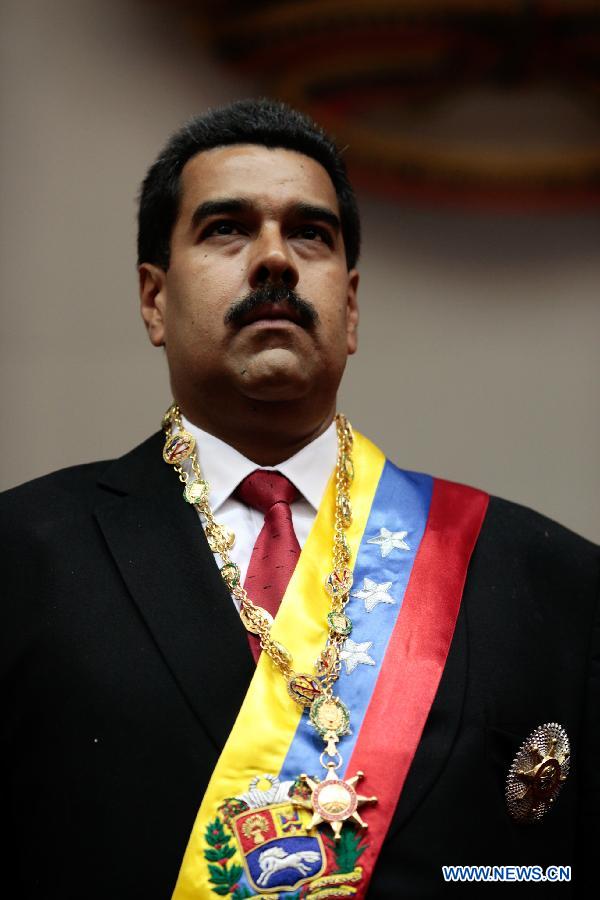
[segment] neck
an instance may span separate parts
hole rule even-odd
[[[231,415],[231,410],[224,411],[211,409],[208,416],[198,409],[188,409],[180,404],[181,411],[188,420],[201,429],[208,432],[231,446],[244,456],[260,466],[276,466],[294,455],[325,431],[335,416],[335,401],[327,411],[310,410],[311,414],[302,416],[297,408],[291,409],[289,403],[272,402],[267,404],[254,403],[244,416]]]

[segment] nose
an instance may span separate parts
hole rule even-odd
[[[248,276],[249,284],[253,289],[269,282],[274,283],[281,283],[293,289],[297,285],[299,278],[299,273],[288,246],[277,225],[264,226],[254,243]]]

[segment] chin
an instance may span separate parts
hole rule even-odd
[[[274,381],[263,381],[256,383],[252,383],[244,382],[242,389],[243,393],[250,399],[257,401],[268,402],[291,402],[302,399],[310,392],[310,385],[304,381],[290,380],[282,377]]]
[[[240,386],[242,393],[254,400],[273,401],[282,401],[299,399],[309,393],[318,379],[318,374],[315,370],[314,361],[301,358],[288,350],[280,349],[272,349],[255,357],[248,362],[241,377]]]

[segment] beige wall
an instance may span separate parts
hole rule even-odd
[[[3,142],[1,146],[3,315],[1,365],[3,410],[1,486],[6,487],[58,467],[123,452],[157,426],[169,395],[163,355],[149,347],[138,319],[134,264],[135,192],[145,170],[168,133],[187,116],[213,104],[254,92],[201,57],[192,41],[152,3],[80,0],[3,0],[1,30]],[[469,482],[531,505],[595,540],[600,540],[600,428],[598,417],[600,306],[600,215],[503,217],[402,209],[362,197],[365,226],[360,354],[350,363],[339,406],[401,465]]]

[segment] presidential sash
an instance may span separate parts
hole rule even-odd
[[[356,791],[377,796],[377,803],[360,809],[369,830],[345,821],[338,841],[326,824],[310,829],[311,814],[293,801],[306,797],[307,785],[299,776],[306,773],[314,782],[322,780],[322,739],[287,692],[285,681],[263,652],[233,728],[215,768],[195,821],[172,900],[207,900],[221,896],[239,900],[260,896],[290,900],[348,897],[363,898],[436,693],[452,639],[469,561],[487,509],[488,496],[474,489],[398,469],[368,440],[355,432],[354,452],[355,477],[351,489],[353,520],[346,534],[354,563],[353,584],[346,612],[354,625],[341,653],[342,669],[335,692],[350,710],[351,733],[341,737],[337,746],[343,762],[337,777],[355,784],[356,773],[366,772]],[[272,636],[292,652],[296,672],[311,672],[326,642],[330,599],[323,586],[331,568],[331,528],[334,517],[335,487],[330,483],[273,625]]]

